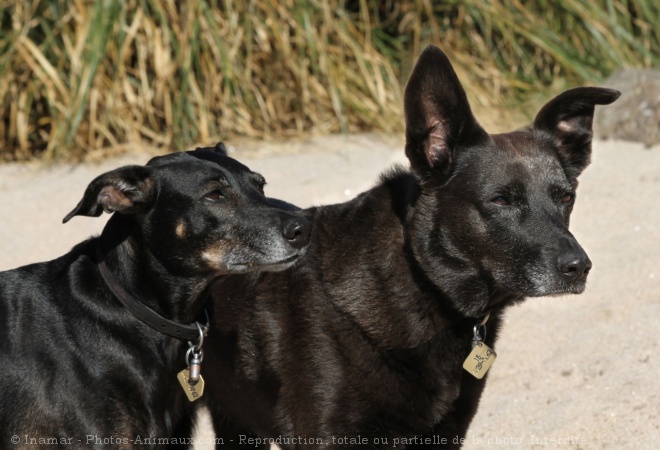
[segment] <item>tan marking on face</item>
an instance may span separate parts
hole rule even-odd
[[[223,243],[207,248],[202,254],[202,258],[212,269],[224,271],[227,270],[225,259],[226,249],[227,244]]]
[[[182,220],[177,223],[175,230],[176,233],[179,238],[184,238],[186,234],[186,228],[185,224]]]

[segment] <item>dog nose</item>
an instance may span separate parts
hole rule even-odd
[[[584,251],[570,251],[559,256],[558,261],[558,268],[568,281],[574,281],[582,277],[586,277],[591,269],[592,267],[592,263]]]
[[[282,232],[293,248],[300,249],[308,245],[311,232],[311,226],[310,222],[302,218],[292,218],[285,223]]]

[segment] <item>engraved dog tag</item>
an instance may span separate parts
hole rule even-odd
[[[179,381],[190,402],[193,402],[197,400],[202,397],[204,390],[204,380],[200,374],[198,382],[193,385],[189,384],[189,370],[190,369],[186,368],[178,373],[177,378]]]
[[[482,379],[490,368],[497,356],[495,351],[479,340],[476,344],[469,355],[465,360],[463,364],[463,368],[477,379]]]

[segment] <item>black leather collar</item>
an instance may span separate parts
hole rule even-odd
[[[208,327],[208,323],[204,327],[200,327],[198,322],[188,325],[183,325],[172,321],[163,317],[127,292],[114,276],[107,265],[101,251],[97,247],[97,265],[101,275],[109,289],[120,302],[137,318],[152,328],[169,336],[183,340],[187,340],[195,342],[200,338],[200,329],[204,330]]]

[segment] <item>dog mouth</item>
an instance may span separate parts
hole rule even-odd
[[[293,255],[283,260],[273,263],[266,264],[258,266],[258,270],[263,271],[269,271],[273,272],[285,270],[294,265],[304,252],[300,252]]]
[[[554,286],[550,286],[546,288],[541,288],[530,294],[531,297],[559,297],[564,296],[570,294],[582,294],[586,289],[586,276],[584,279],[568,284],[563,284]]]
[[[586,289],[586,282],[584,282],[577,285],[571,286],[564,289],[560,289],[559,291],[551,293],[550,295],[553,296],[560,296],[568,294],[582,294]]]
[[[231,273],[263,272],[276,272],[283,271],[293,266],[305,252],[303,249],[290,256],[280,260],[272,262],[258,262],[236,263],[228,264],[227,267]]]

